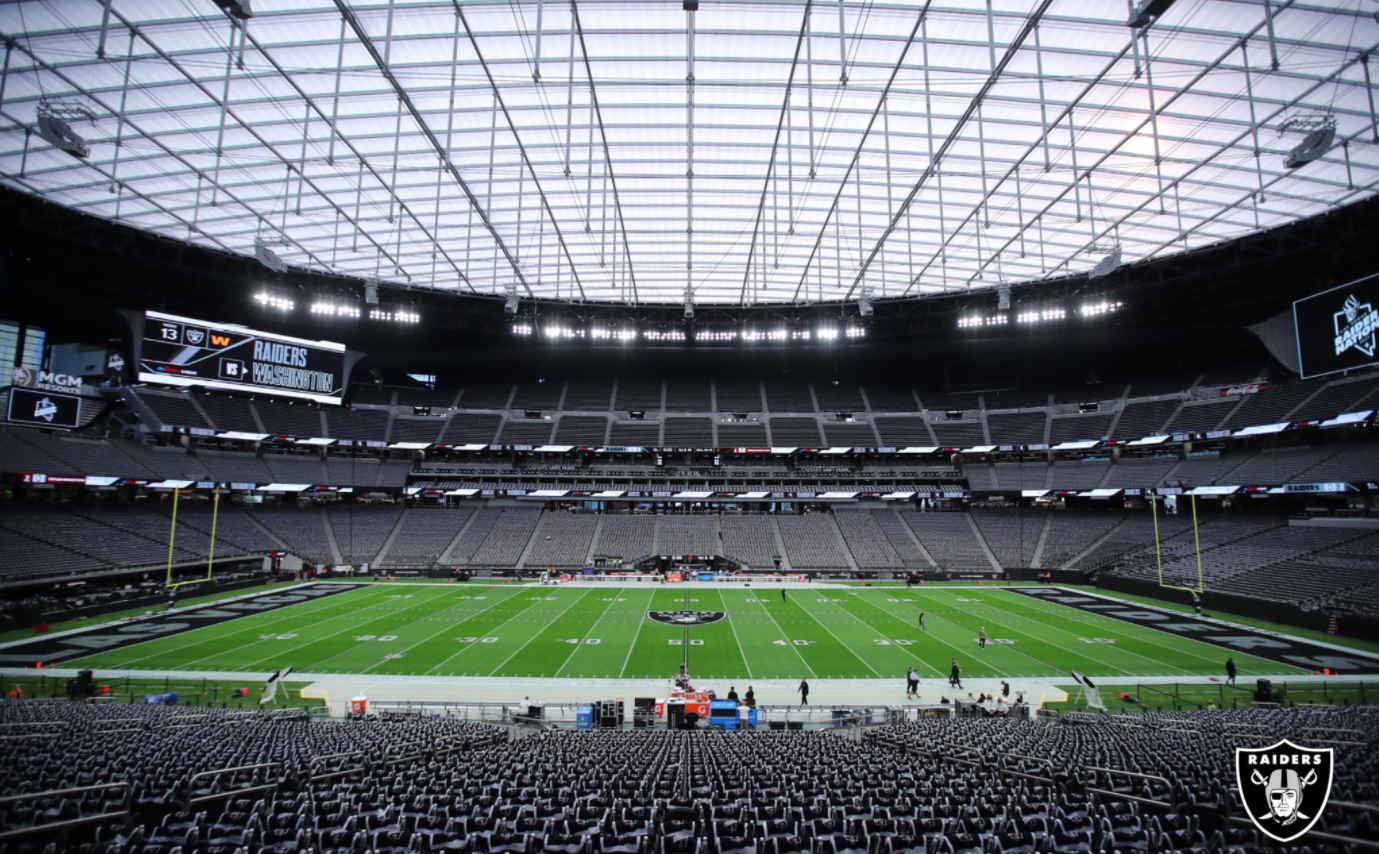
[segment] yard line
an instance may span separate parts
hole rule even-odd
[[[1091,655],[1080,653],[1038,635],[1038,641],[1063,650],[1076,658],[1084,658],[1096,661]],[[1055,664],[1015,648],[1013,651],[1043,666],[1058,671],[1062,668]],[[1099,663],[1126,676],[1133,676],[1130,672],[1104,662]],[[955,621],[939,615],[939,619],[960,627],[967,631],[971,631],[971,629]],[[971,612],[964,611],[965,615]],[[1031,637],[1036,637],[1032,633]]]
[[[1034,613],[1050,613],[1031,606],[1038,603],[1057,606],[1078,615],[1099,618],[1104,621],[1110,621],[1109,625],[1122,628],[1112,628],[1105,630],[1109,634],[1116,634],[1137,642],[1141,642],[1139,637],[1130,632],[1138,626],[1108,615],[1094,614],[1053,602],[1044,602],[1017,594],[1013,594],[1021,598],[1012,600],[1004,600],[1013,604],[1018,602],[1019,606]],[[1187,655],[1214,666],[1220,666],[1217,660],[1198,653],[1176,648],[1172,645],[1159,643],[1146,637],[1143,643],[1161,648],[1174,655]],[[1193,637],[1181,636],[1162,633],[1150,626],[1145,626],[1153,631],[1148,636],[1160,633],[1166,637],[1181,641],[1187,641],[1191,647],[1203,646],[1215,650],[1223,649]],[[1070,615],[1066,618],[1060,613],[1058,618],[1095,628],[1095,622]],[[1136,606],[1131,606],[1127,609],[1133,610]],[[1012,610],[999,605],[1004,610]],[[1184,618],[1193,619],[1185,614]]]
[[[634,637],[630,645],[618,678],[623,678],[632,653],[635,648],[637,640],[640,634],[640,630],[646,621],[644,613],[637,621],[637,627],[634,633]],[[655,590],[649,592],[647,605],[648,610],[654,598]]]
[[[728,607],[728,599],[719,594],[724,606],[724,612],[727,618],[744,665],[747,670],[748,679],[754,679],[751,669],[745,650],[736,631],[735,625],[732,619],[731,611]]]
[[[301,649],[351,631],[356,631],[363,625],[393,616],[400,616],[416,608],[422,607],[436,601],[443,601],[445,593],[449,592],[448,588],[443,588],[439,593],[413,605],[408,606],[398,611],[393,615],[385,615],[360,623],[353,621],[340,630],[312,638],[303,643],[289,648],[288,652]],[[370,642],[362,641],[346,647],[332,654],[304,665],[300,669],[305,672],[325,661],[329,660],[347,652],[355,650]],[[396,628],[402,628],[457,607],[466,600],[459,600],[454,604],[429,612],[422,616],[402,624]],[[272,656],[252,662],[251,667],[281,654],[275,651]],[[395,630],[390,628],[389,632]]]
[[[438,635],[444,632],[453,630],[457,627],[482,614],[498,605],[508,601],[518,594],[515,589],[511,594],[477,610],[455,623],[450,623],[442,626],[442,628],[422,640],[407,647],[402,650],[402,655],[414,648],[433,639]],[[421,619],[427,619],[459,606],[463,602],[474,600],[466,598],[457,602],[456,604],[431,614]],[[384,662],[380,662],[363,669],[360,673],[367,673]],[[335,654],[338,655],[348,651],[352,651],[359,647],[355,646]],[[398,627],[400,629],[412,624],[411,623]],[[328,658],[335,657],[334,655]],[[385,658],[384,661],[389,660]]]
[[[467,650],[480,645],[479,641],[463,645],[460,649],[435,666],[420,675],[428,675]],[[526,607],[519,610],[506,620],[499,624],[489,631],[496,631],[509,623],[529,610],[535,602],[543,600],[540,598],[532,598],[527,601]],[[450,627],[452,630],[467,621],[468,619]],[[530,592],[530,588],[517,588],[522,592]]]
[[[616,604],[619,598],[620,589],[615,588],[609,602],[605,610],[585,634],[580,644],[573,645],[571,650],[554,675],[554,677],[559,677],[560,673],[579,651],[582,644],[592,636],[594,631]],[[593,588],[588,592],[593,592]]]
[[[911,625],[907,620],[902,620],[899,615],[890,609],[872,602],[864,596],[859,595],[858,599],[904,624],[908,629]],[[959,654],[965,656],[971,653],[958,647],[935,634],[930,634],[925,630],[924,637],[930,637]],[[932,605],[926,613],[933,613],[939,621],[961,628],[966,632],[966,627],[952,620],[947,619],[942,614],[932,611]],[[1026,678],[1019,674],[1011,674],[989,663],[985,665],[998,672],[999,675],[1011,678]],[[1052,668],[1048,663],[1021,652],[1026,657]],[[908,595],[904,597],[919,604],[920,600],[916,600]],[[945,675],[940,669],[937,674],[941,677]],[[901,592],[895,591],[897,595]],[[1011,650],[1016,652],[1020,650]]]
[[[594,588],[590,588],[575,599],[555,616],[550,619],[546,625],[532,633],[528,639],[492,671],[487,676],[493,676],[515,657],[543,632],[553,625],[571,609],[594,592]]]
[[[776,627],[781,637],[791,649],[795,651],[804,669],[808,671],[810,676],[817,678],[817,674],[812,669],[805,660],[798,647],[794,645],[790,638],[783,630],[770,612],[766,607],[760,596],[754,596],[756,602],[768,616]],[[743,655],[744,663],[746,659]]]
[[[922,664],[927,668],[934,671],[935,675],[942,676],[942,671],[927,662],[908,647],[892,643],[893,646],[898,646],[902,651]],[[878,634],[885,635],[881,629],[868,621],[863,620],[848,610],[840,603],[828,603],[834,605],[846,614]],[[889,614],[889,612],[882,612],[899,622],[899,618]],[[859,600],[868,603],[865,598],[858,596]]]
[[[827,632],[842,646],[846,649],[865,666],[875,674],[879,678],[885,678],[863,658],[854,651],[849,645],[844,642],[807,609],[797,603],[793,603],[803,612]]]
[[[226,638],[244,631],[261,632],[285,622],[300,621],[302,617],[322,612],[343,604],[351,604],[348,598],[354,590],[311,603],[304,603],[318,606],[290,614],[283,614],[301,606],[297,605],[257,615],[246,615],[186,633],[187,638],[205,631],[214,632],[223,628],[238,627],[221,635],[211,634],[194,643],[206,642],[220,638]],[[261,637],[231,649],[218,650],[213,656],[204,656],[185,663],[189,665],[229,652],[233,652],[264,641]],[[124,669],[134,669],[130,665],[167,653],[161,648],[151,654],[123,661],[117,666]],[[352,614],[367,611],[386,604],[380,601],[373,604],[356,604],[347,613]],[[131,649],[147,644],[168,640],[168,635],[146,640],[123,648],[119,651]],[[272,619],[261,623],[256,620],[272,615]],[[356,598],[367,601],[368,597],[360,596]]]

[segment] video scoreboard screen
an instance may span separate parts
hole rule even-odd
[[[1340,372],[1379,363],[1379,276],[1373,276],[1297,300],[1294,304],[1294,317],[1301,377],[1307,378]]]
[[[10,389],[6,417],[11,422],[49,428],[75,429],[80,426],[81,398],[77,396],[15,386]]]
[[[342,403],[345,390],[345,345],[333,342],[312,341],[258,331],[232,324],[218,323],[150,311],[145,316],[137,379],[144,382],[258,392],[334,404]]]

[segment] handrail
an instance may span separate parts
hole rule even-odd
[[[46,832],[61,828],[114,820],[126,820],[130,814],[130,784],[126,780],[116,782],[0,797],[0,804],[12,803],[24,800],[63,796],[87,792],[111,789],[124,789],[123,804],[123,810],[33,825],[0,832],[0,840],[14,838],[41,831]]]
[[[1054,769],[1052,761],[1046,758],[1035,757],[1012,753],[1000,753],[997,758],[998,771],[1003,774],[1046,783],[1051,785],[1054,781],[1053,775]],[[1013,768],[1006,767],[1004,759],[1033,762],[1045,766],[1048,770],[1050,776],[1046,777]]]
[[[1086,769],[1093,772],[1104,772],[1109,776],[1119,775],[1141,779],[1161,782],[1167,791],[1168,800],[1164,801],[1133,795],[1129,795],[1111,790],[1089,787],[1085,791],[1125,800],[1129,800],[1148,805],[1155,805],[1175,809],[1177,800],[1175,790],[1171,783],[1165,777],[1097,766]]]
[[[281,763],[276,762],[230,767],[201,772],[194,775],[188,780],[186,793],[185,804],[189,808],[194,804],[225,799],[243,794],[261,791],[274,790],[279,786],[277,781],[267,784],[236,789],[226,792],[198,797],[193,797],[194,785],[198,779],[243,771],[250,771],[277,767],[281,768]]]
[[[320,774],[313,774],[308,777],[310,781],[317,782],[357,773],[361,773],[367,770],[367,762],[361,761],[359,765]],[[309,767],[325,760],[352,757],[364,757],[365,753],[361,751],[350,751],[310,757],[308,761]]]
[[[66,721],[35,721],[31,722],[22,722],[6,723],[0,724],[0,727],[6,728],[21,727],[48,726],[62,726],[70,728],[71,723]]]

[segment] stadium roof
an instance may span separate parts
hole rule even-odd
[[[1304,218],[1373,195],[1379,176],[1371,54],[1379,45],[1374,0],[1179,0],[1145,26],[1129,27],[1130,8],[1116,0],[945,0],[941,2],[712,2],[617,2],[378,0],[253,0],[253,17],[239,22],[209,0],[25,0],[0,6],[6,72],[0,94],[0,181],[67,207],[200,245],[391,284],[453,292],[644,304],[695,304],[740,305],[927,296],[1059,277],[1170,254]],[[1335,138],[1321,158],[1289,170],[1284,158],[1311,133],[1325,144],[1333,121]],[[84,160],[53,146],[67,134],[80,135],[90,152]]]

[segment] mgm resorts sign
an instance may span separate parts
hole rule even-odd
[[[13,368],[11,383],[14,387],[71,394],[80,394],[82,382],[80,378],[67,374],[62,374],[22,367]]]

